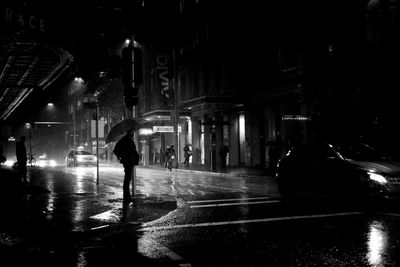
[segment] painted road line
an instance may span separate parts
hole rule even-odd
[[[96,227],[90,228],[91,231],[93,231],[106,228],[110,226],[110,225],[107,224],[107,225],[100,226]]]
[[[184,262],[178,265],[184,267],[189,267],[193,266],[191,264],[184,261],[183,257],[182,257],[169,249],[158,242],[153,240],[147,240],[149,239],[143,240],[141,239],[142,246],[143,245],[149,247],[153,247],[165,256],[167,257],[171,260],[177,263],[178,262]]]
[[[258,200],[265,199],[269,199],[272,197],[256,197],[254,198],[245,198],[227,199],[222,199],[204,200],[190,201],[186,202],[189,204],[196,203],[204,203],[221,202],[228,202],[244,200]]]
[[[119,211],[116,209],[112,209],[95,215],[89,217],[92,219],[109,222],[117,222],[120,220],[119,215]]]
[[[215,207],[230,206],[245,205],[260,204],[264,204],[277,203],[282,202],[279,200],[272,200],[268,201],[263,201],[245,202],[227,203],[215,204],[199,205],[195,205],[189,207],[191,208],[202,208]]]
[[[311,215],[297,216],[281,217],[269,218],[245,220],[229,221],[214,222],[206,223],[199,223],[179,225],[166,226],[154,227],[145,227],[137,230],[138,232],[142,232],[162,230],[169,230],[185,228],[206,227],[214,226],[233,225],[239,224],[256,223],[270,222],[283,221],[295,220],[308,219],[313,219],[324,218],[344,216],[361,215],[366,213],[362,212],[348,212],[346,213],[337,213],[327,214]]]

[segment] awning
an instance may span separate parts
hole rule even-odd
[[[5,120],[27,97],[31,93],[35,90],[44,90],[53,82],[69,67],[74,58],[67,52],[60,49],[44,46],[32,41],[16,36],[0,38],[0,120]]]

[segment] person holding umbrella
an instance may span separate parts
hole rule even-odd
[[[117,142],[113,152],[117,157],[119,161],[123,164],[124,170],[123,192],[123,196],[124,202],[129,202],[133,201],[133,197],[135,193],[133,188],[131,196],[129,185],[132,180],[135,181],[136,177],[135,178],[134,166],[138,165],[139,161],[139,155],[136,149],[136,146],[134,140],[134,129],[131,129],[126,132],[126,135]]]
[[[185,157],[184,164],[185,166],[189,167],[189,159],[192,154],[190,149],[189,144],[185,144],[184,149],[183,147],[184,153],[184,159]]]

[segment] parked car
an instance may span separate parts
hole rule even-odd
[[[333,197],[354,197],[360,199],[368,199],[385,197],[398,195],[400,191],[400,163],[392,160],[367,144],[360,143],[344,144],[322,143],[312,143],[310,144],[302,144],[290,149],[288,153],[279,161],[276,175],[280,193],[283,199],[293,199],[305,194]]]
[[[67,166],[71,166],[71,165],[75,166],[82,165],[96,165],[97,163],[97,157],[86,150],[81,148],[77,148],[79,149],[70,150],[66,158],[66,162]]]

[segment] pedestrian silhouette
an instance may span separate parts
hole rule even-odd
[[[164,154],[165,158],[165,160],[164,167],[170,169],[168,170],[172,171],[172,166],[173,160],[175,157],[175,152],[174,145],[171,145],[170,147],[166,149]]]
[[[133,197],[135,193],[133,187],[131,196],[130,189],[130,183],[131,181],[135,182],[136,176],[135,178],[135,173],[134,166],[139,165],[139,155],[136,149],[135,143],[133,139],[134,135],[134,129],[132,129],[127,131],[126,135],[119,140],[114,148],[113,152],[117,157],[122,165],[123,163],[124,171],[123,192],[123,196],[124,202],[129,202],[133,201]]]
[[[221,146],[219,152],[219,156],[221,160],[221,164],[223,170],[224,169],[226,168],[226,162],[227,154],[229,153],[229,149],[227,145],[225,145],[225,144]]]
[[[18,169],[20,173],[20,177],[21,177],[23,183],[27,183],[27,166],[26,168],[27,162],[27,156],[25,144],[26,138],[25,136],[21,136],[20,139],[20,141],[16,142],[16,155],[17,159]]]
[[[189,161],[190,157],[192,154],[192,153],[188,144],[186,144],[183,149],[184,151],[184,159],[185,157],[184,164],[185,166],[189,167]]]

